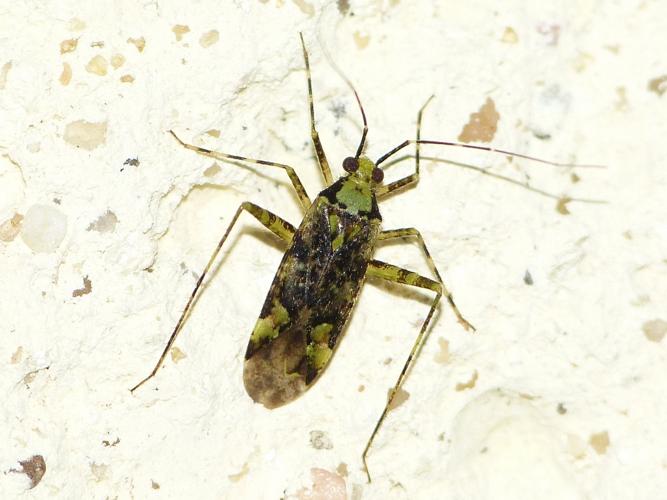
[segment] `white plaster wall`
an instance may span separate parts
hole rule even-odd
[[[656,499],[667,492],[667,407],[664,385],[667,354],[667,225],[665,221],[667,98],[648,83],[667,73],[667,4],[661,1],[426,1],[354,1],[344,16],[336,2],[270,0],[241,2],[0,2],[0,220],[7,241],[0,241],[0,388],[3,398],[0,422],[0,498],[308,498],[313,467],[342,475],[349,498],[546,499]],[[272,412],[250,401],[241,380],[245,345],[281,256],[279,245],[245,216],[232,237],[224,263],[209,282],[176,344],[179,356],[169,358],[156,378],[133,395],[128,390],[153,367],[208,256],[241,200],[251,200],[298,224],[301,211],[283,173],[219,163],[219,173],[204,175],[213,161],[180,148],[166,132],[172,128],[188,141],[229,152],[293,164],[312,196],[322,187],[309,139],[305,79],[297,32],[303,31],[311,54],[318,128],[334,168],[356,148],[361,124],[352,95],[323,56],[323,45],[356,85],[370,121],[368,153],[373,159],[414,134],[416,111],[430,94],[437,94],[425,117],[423,138],[455,140],[470,114],[492,97],[501,118],[494,146],[547,159],[608,165],[607,170],[559,169],[496,155],[428,147],[423,154],[484,167],[558,195],[603,200],[608,204],[569,203],[569,216],[557,212],[555,201],[514,185],[444,163],[425,162],[421,185],[381,204],[386,227],[419,227],[462,312],[478,328],[474,336],[462,330],[445,303],[404,388],[410,397],[387,418],[368,457],[374,481],[366,485],[360,455],[427,310],[428,296],[374,283],[367,283],[330,370],[302,399]],[[63,240],[46,242],[48,252],[34,252],[25,224],[14,238],[7,221],[39,204],[54,220],[67,221]],[[79,121],[107,124],[93,149],[77,148],[65,140],[67,124]],[[416,245],[382,248],[380,258],[428,273]],[[42,455],[47,471],[33,490],[19,463]],[[102,76],[85,70],[95,55],[117,63]],[[324,432],[325,449],[311,445],[311,432]],[[409,161],[388,171],[396,178],[413,168]],[[65,62],[73,73],[67,86],[60,80]],[[172,29],[178,24],[190,28],[178,42]],[[64,40],[78,40],[75,50],[60,53]],[[127,39],[145,39],[143,52]],[[535,283],[523,282],[528,269]]]

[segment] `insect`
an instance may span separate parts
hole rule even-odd
[[[373,277],[426,290],[433,293],[432,302],[407,358],[362,454],[362,460],[370,483],[371,478],[367,465],[368,452],[410,367],[426,338],[429,324],[442,297],[446,298],[458,320],[466,330],[475,330],[458,309],[439,272],[419,231],[414,228],[382,229],[378,201],[388,194],[418,182],[420,173],[420,145],[427,144],[451,146],[495,152],[555,165],[565,165],[492,148],[452,142],[424,140],[420,138],[422,115],[431,98],[418,110],[416,139],[403,142],[374,161],[363,155],[368,129],[365,113],[357,92],[344,76],[357,101],[363,121],[363,131],[355,155],[344,159],[342,166],[346,173],[335,182],[315,125],[311,76],[308,54],[302,35],[300,35],[307,79],[311,137],[326,188],[311,200],[293,168],[284,164],[213,151],[185,143],[171,130],[173,136],[184,148],[224,161],[240,161],[284,170],[290,179],[305,214],[298,228],[266,209],[247,201],[240,205],[200,276],[159,360],[150,374],[131,389],[132,393],[156,374],[174,343],[202,283],[240,215],[245,211],[288,245],[272,283],[246,349],[243,376],[246,391],[252,399],[270,409],[289,403],[309,389],[329,364],[365,278]],[[433,275],[429,278],[392,264],[374,259],[373,254],[379,241],[409,238],[416,240]],[[380,164],[410,144],[416,145],[414,173],[384,184],[384,172]]]

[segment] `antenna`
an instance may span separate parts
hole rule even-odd
[[[556,162],[518,153],[500,149],[457,142],[426,140],[407,140],[397,146],[382,156],[376,161],[376,165],[379,165],[393,155],[410,144],[423,144],[440,145],[470,149],[490,152],[529,160],[557,167],[595,168],[605,169],[606,167],[602,165],[576,164]]]
[[[354,94],[362,116],[363,122],[363,130],[361,139],[355,155],[357,159],[361,156],[364,148],[368,129],[367,118],[362,104],[357,91],[349,79],[337,65],[324,45],[320,41],[321,47],[324,54],[329,63],[334,70],[345,82]]]

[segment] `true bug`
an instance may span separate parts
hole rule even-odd
[[[284,169],[292,183],[305,214],[298,228],[273,213],[250,202],[245,202],[240,205],[201,274],[160,358],[151,373],[131,389],[132,393],[156,374],[174,343],[202,283],[241,213],[246,211],[288,245],[246,348],[243,378],[246,390],[252,399],[270,409],[289,403],[308,389],[328,365],[365,278],[371,276],[428,290],[436,294],[415,341],[362,454],[363,463],[370,482],[366,459],[368,452],[397,392],[403,384],[407,371],[425,340],[428,326],[442,296],[446,297],[458,320],[466,330],[475,329],[463,316],[446,287],[419,231],[414,228],[382,230],[377,200],[390,193],[418,182],[420,171],[420,144],[452,146],[504,154],[558,166],[571,166],[498,149],[461,143],[420,139],[422,115],[431,98],[418,110],[416,139],[404,141],[374,162],[363,154],[368,128],[365,113],[357,92],[344,75],[358,103],[363,121],[363,131],[356,153],[341,163],[346,174],[334,183],[329,164],[316,130],[309,59],[303,37],[300,33],[307,80],[311,135],[320,169],[327,187],[312,202],[293,168],[284,164],[213,151],[185,143],[171,130],[173,136],[184,148],[224,161],[239,161]],[[435,278],[429,278],[391,264],[373,259],[376,242],[399,238],[415,238]],[[382,184],[384,173],[379,164],[410,144],[416,144],[415,172],[388,184]]]

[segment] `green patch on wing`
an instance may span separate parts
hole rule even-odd
[[[331,214],[328,218],[330,231],[330,235],[332,239],[332,250],[335,251],[343,245],[345,238],[343,232],[340,232],[340,218],[335,214]]]
[[[333,235],[337,233],[339,228],[340,220],[339,216],[336,214],[332,214],[328,217],[330,229],[330,233]]]
[[[312,343],[306,347],[306,355],[309,365],[319,372],[327,363],[332,355],[332,351],[326,344]]]
[[[332,248],[334,251],[341,247],[344,242],[344,234],[340,232],[332,242]]]
[[[289,322],[290,318],[287,310],[278,300],[274,300],[270,315],[264,318],[259,318],[253,331],[250,340],[256,348],[257,347],[279,336],[281,326]]]
[[[359,233],[362,227],[358,224],[354,224],[349,227],[347,231],[346,237],[348,240],[352,240]]]
[[[330,235],[332,242],[332,250],[335,251],[342,247],[346,241],[351,241],[358,234],[361,229],[360,224],[347,224],[341,227],[341,222],[339,216],[335,214],[331,214],[328,218],[329,223]]]
[[[328,362],[332,354],[332,350],[328,345],[330,332],[333,328],[333,325],[329,323],[322,323],[313,328],[311,335],[311,341],[306,348],[306,354],[308,365],[317,371],[320,371]]]
[[[329,323],[323,323],[318,325],[312,330],[311,337],[315,342],[322,343],[328,343],[329,338],[329,334],[334,326]]]

